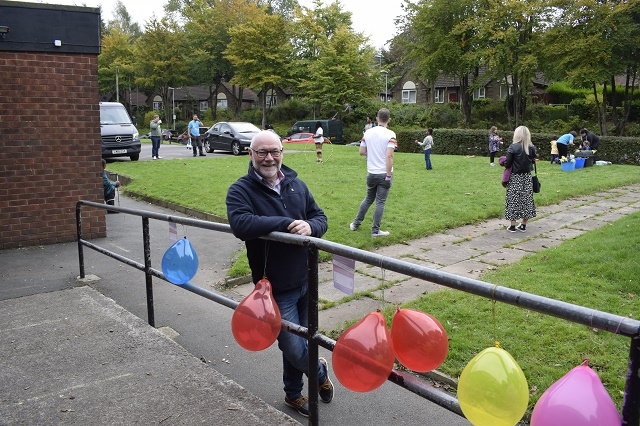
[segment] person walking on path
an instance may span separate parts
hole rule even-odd
[[[536,148],[531,142],[531,135],[529,129],[524,126],[520,126],[514,130],[513,142],[507,150],[506,159],[504,164],[505,168],[511,168],[510,178],[506,186],[505,209],[505,219],[510,221],[510,226],[506,229],[512,233],[517,231],[526,232],[526,227],[528,220],[536,216],[535,206],[533,196],[533,189],[531,171],[533,162],[536,158]],[[517,219],[521,219],[521,223],[516,226]]]
[[[559,137],[556,141],[558,150],[558,154],[560,158],[565,157],[563,158],[568,158],[568,146],[573,144],[573,140],[577,137],[577,133],[574,131],[570,131],[570,132]]]
[[[423,149],[425,160],[426,166],[426,170],[432,170],[432,164],[430,158],[431,153],[433,145],[433,140],[432,135],[433,129],[429,128],[426,131],[426,135],[423,141],[421,142],[416,139],[415,142]]]
[[[234,235],[245,242],[250,269],[254,283],[265,277],[272,283],[273,295],[283,319],[307,327],[308,323],[308,247],[265,240],[260,237],[275,231],[320,238],[328,230],[327,217],[317,204],[305,183],[297,177],[297,173],[283,164],[283,146],[275,132],[264,130],[254,136],[249,149],[250,162],[248,172],[229,187],[226,200],[229,223]],[[303,374],[308,374],[308,343],[306,339],[281,329],[277,342],[283,356],[283,377],[286,405],[295,409],[304,416],[309,416],[308,398],[302,395],[303,385]],[[320,399],[325,403],[332,402],[334,390],[329,375],[326,359],[320,358],[318,363],[319,393]]]
[[[203,152],[203,148],[202,141],[200,133],[200,128],[202,124],[198,118],[198,116],[194,114],[193,116],[193,120],[189,122],[187,130],[190,139],[192,144],[193,150],[193,156],[196,157],[199,149],[199,156],[206,156]]]
[[[498,151],[500,146],[503,142],[502,143],[502,138],[498,135],[496,126],[491,126],[489,133],[489,142],[490,162],[490,166],[495,166],[495,156]]]
[[[150,137],[152,144],[152,159],[157,160],[163,158],[159,156],[160,140],[161,142],[162,132],[161,125],[162,121],[159,119],[159,115],[155,114],[153,118],[150,123]]]
[[[366,180],[367,190],[365,198],[361,203],[354,221],[350,224],[350,228],[353,232],[359,228],[370,206],[376,201],[371,232],[371,237],[387,236],[390,232],[381,230],[380,226],[386,202],[392,183],[394,156],[394,151],[397,144],[395,133],[387,128],[390,121],[390,111],[386,108],[381,108],[378,112],[376,118],[378,125],[366,131],[360,144],[359,155],[366,156],[367,166],[367,175]]]

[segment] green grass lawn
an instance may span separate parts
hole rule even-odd
[[[292,152],[301,146],[285,146],[284,163],[296,170],[306,183],[329,218],[329,229],[324,239],[364,249],[402,242],[463,225],[503,216],[505,189],[500,185],[501,167],[489,167],[488,157],[432,156],[433,170],[426,172],[422,154],[397,153],[393,183],[381,228],[390,231],[391,236],[374,239],[370,238],[371,210],[359,232],[350,231],[349,226],[365,193],[366,160],[359,156],[356,147],[330,145],[325,147],[323,164],[315,164],[315,153],[311,151]],[[497,304],[493,314],[491,301],[454,290],[448,290],[430,294],[408,305],[431,314],[442,322],[450,338],[450,352],[440,370],[457,377],[468,362],[478,353],[498,340],[503,348],[512,354],[524,371],[531,389],[530,409],[549,386],[586,358],[599,375],[615,402],[621,407],[629,345],[629,339],[507,305]],[[615,223],[526,258],[517,263],[486,274],[481,280],[636,319],[640,316],[640,285],[638,280],[640,239],[640,215],[634,214]],[[158,162],[132,162],[110,163],[108,169],[133,179],[127,190],[226,217],[225,198],[228,185],[247,172],[248,156],[226,156],[195,161],[181,159]],[[555,204],[564,199],[640,182],[640,167],[616,165],[591,167],[570,172],[562,172],[559,166],[539,161],[538,169],[543,191],[535,196],[537,206]],[[184,185],[196,181],[200,185]],[[392,310],[387,315],[390,324]]]

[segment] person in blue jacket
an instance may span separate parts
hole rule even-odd
[[[106,160],[102,158],[102,166],[103,170],[102,174],[103,180],[103,185],[104,199],[106,203],[110,205],[114,205],[115,193],[116,188],[120,187],[120,182],[117,180],[112,182],[108,177],[106,169]]]
[[[556,141],[558,150],[558,154],[561,159],[563,157],[568,158],[568,146],[574,144],[573,139],[577,137],[577,133],[574,131],[570,131],[570,132],[559,137]]]
[[[308,327],[308,247],[266,240],[259,238],[275,231],[321,238],[328,229],[327,217],[317,204],[305,183],[297,177],[297,173],[283,164],[283,147],[277,135],[269,130],[263,130],[253,137],[249,150],[250,160],[248,173],[230,186],[226,199],[228,220],[234,235],[245,242],[250,269],[254,283],[265,277],[271,282],[275,301],[284,320]],[[282,329],[278,337],[278,345],[283,355],[283,377],[285,396],[285,404],[295,409],[304,416],[308,416],[308,398],[302,395],[303,385],[303,374],[308,374],[308,343],[306,339]],[[324,358],[318,360],[319,395],[322,402],[329,403],[333,397],[333,385],[328,375],[328,366]]]

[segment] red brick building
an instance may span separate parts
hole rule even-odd
[[[100,52],[100,10],[96,8],[27,3],[0,0],[0,249],[72,241],[76,239],[75,208],[77,200],[103,201],[98,95],[97,57]],[[106,236],[105,210],[83,209],[83,238]]]

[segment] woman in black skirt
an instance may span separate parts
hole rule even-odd
[[[506,229],[510,232],[514,232],[518,231],[525,232],[528,220],[536,216],[535,206],[533,196],[533,191],[531,171],[533,167],[533,162],[536,158],[536,148],[531,142],[531,135],[529,129],[524,126],[520,126],[514,130],[513,142],[509,147],[507,151],[505,164],[505,168],[512,167],[510,180],[507,185],[505,204],[505,219],[510,221],[510,226]],[[516,225],[517,220],[521,220],[520,224]]]

